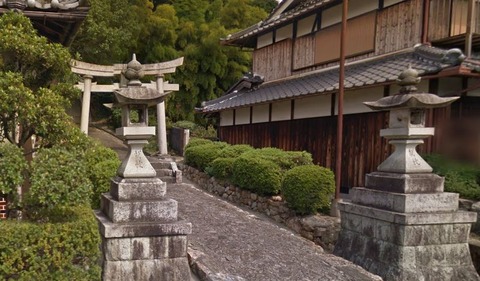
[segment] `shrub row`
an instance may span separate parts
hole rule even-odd
[[[461,198],[476,200],[480,200],[480,167],[472,165],[456,162],[437,154],[425,155],[425,159],[432,167],[435,173],[445,177],[445,191],[459,193]]]
[[[264,196],[282,194],[291,208],[302,214],[314,213],[318,210],[328,211],[330,204],[330,200],[335,188],[333,173],[328,169],[313,165],[312,155],[308,152],[286,151],[276,148],[269,148],[255,149],[248,145],[229,145],[225,143],[196,138],[192,138],[186,148],[185,153],[185,163],[205,172],[218,179],[227,180],[238,187],[251,191]]]
[[[89,204],[94,208],[98,208],[100,203],[100,194],[108,191],[110,186],[110,178],[114,176],[120,164],[117,154],[112,150],[103,146],[80,132],[78,135],[74,135],[66,142],[50,148],[42,148],[36,154],[29,167],[21,150],[12,144],[0,143],[0,193],[10,194],[10,208],[22,207],[33,216],[38,212],[56,206],[65,206]],[[16,187],[24,183],[27,173],[30,183],[30,188],[24,196],[23,206],[18,206],[15,201]]]
[[[83,280],[87,281],[94,280],[100,280],[101,270],[99,263],[100,254],[99,249],[100,240],[97,225],[89,206],[78,206],[71,208],[55,208],[42,215],[49,217],[49,223],[37,223],[24,221],[10,220],[0,221],[0,228],[2,232],[0,242],[0,280]]]

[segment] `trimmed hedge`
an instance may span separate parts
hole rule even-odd
[[[480,200],[480,167],[467,164],[460,163],[447,159],[443,156],[436,154],[432,154],[424,157],[427,162],[431,165],[435,173],[445,177],[445,191],[459,193],[461,198],[476,200]]]
[[[218,179],[229,179],[232,177],[233,171],[233,166],[235,159],[236,158],[217,158],[206,169],[207,174],[214,177]]]
[[[73,280],[80,281],[101,280],[101,269],[99,265],[100,253],[99,248],[100,240],[97,223],[93,216],[91,209],[87,206],[82,207],[55,209],[46,214],[50,218],[50,223],[35,223],[24,221],[8,220],[0,221],[0,228],[2,232],[0,242],[0,280]]]
[[[256,149],[252,151],[247,152],[243,155],[246,157],[256,157],[268,160],[280,166],[281,170],[288,170],[293,168],[297,166],[304,165],[313,164],[313,159],[310,153],[303,151],[284,151],[280,149],[276,148],[268,147],[269,148]]]
[[[212,141],[207,139],[199,138],[191,138],[185,148],[185,150],[189,148],[201,145],[207,144],[211,144],[214,142]]]
[[[229,144],[222,142],[213,142],[208,144],[199,145],[187,148],[185,151],[185,158],[186,164],[197,168],[203,171],[205,171],[208,166],[217,158],[219,157],[222,149]]]
[[[299,214],[311,214],[315,213],[319,210],[326,212],[330,209],[331,198],[335,191],[335,181],[333,172],[329,169],[314,165],[305,165],[296,167],[286,172],[282,187],[282,193],[289,206]]]
[[[116,172],[121,163],[115,151],[96,142],[92,142],[93,145],[88,149],[87,149],[83,158],[87,168],[87,174],[92,184],[92,193],[90,201],[91,206],[95,209],[100,208],[100,196],[101,194],[109,191],[110,187],[110,179],[116,175]]]
[[[92,192],[92,184],[88,176],[89,172],[84,162],[80,159],[78,159],[77,154],[60,147],[45,149],[40,150],[32,162],[31,167],[31,186],[26,196],[25,201],[29,214],[33,216],[36,211],[43,209],[49,209],[56,207],[89,204]]]
[[[274,195],[279,193],[282,179],[282,172],[280,168],[270,161],[260,158],[248,157],[244,154],[236,159],[233,164],[233,170],[232,183],[238,187],[252,191],[260,195]]]
[[[235,158],[240,156],[244,153],[252,151],[256,150],[255,149],[249,145],[243,144],[239,144],[241,145],[229,145],[222,149],[221,153],[221,157],[228,158]]]

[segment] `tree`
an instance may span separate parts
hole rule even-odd
[[[77,97],[79,92],[75,90],[72,83],[75,78],[70,70],[71,57],[67,49],[58,44],[49,43],[47,39],[38,35],[32,25],[29,19],[20,14],[11,12],[0,17],[0,136],[20,147],[34,134],[42,138],[41,145],[50,145],[61,141],[68,137],[71,118],[66,114],[65,109],[73,98]]]

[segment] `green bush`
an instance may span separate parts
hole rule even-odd
[[[189,148],[201,145],[207,144],[211,144],[214,142],[212,141],[207,139],[201,138],[191,138],[185,148],[185,150]]]
[[[241,188],[246,189],[261,195],[274,195],[279,193],[281,185],[282,177],[281,169],[275,163],[261,158],[251,157],[247,157],[245,152],[245,154],[235,159],[232,170],[232,183]]]
[[[43,209],[50,209],[55,207],[89,204],[92,192],[92,185],[88,176],[89,172],[84,162],[79,158],[77,154],[60,147],[53,147],[55,148],[41,149],[32,162],[31,167],[31,186],[26,196],[25,201],[29,215],[33,215],[37,212]]]
[[[226,147],[222,149],[221,154],[222,157],[229,158],[234,158],[238,157],[244,153],[249,152],[254,150],[254,148],[249,145],[243,144],[239,144],[241,145],[236,145],[226,146]]]
[[[24,157],[21,149],[16,146],[12,144],[6,143],[0,143],[0,193],[7,194],[15,193],[16,187],[23,183],[24,179],[24,175],[27,169],[27,163]]]
[[[315,213],[319,210],[325,212],[329,210],[331,198],[335,191],[335,181],[333,172],[328,169],[314,165],[305,165],[296,167],[286,172],[282,185],[282,193],[289,206],[299,214],[310,214]]]
[[[96,142],[92,142],[93,144],[85,153],[84,159],[88,172],[88,177],[92,184],[92,194],[90,202],[92,208],[96,209],[100,207],[100,196],[101,194],[109,191],[110,187],[110,179],[115,176],[117,170],[120,165],[120,161],[115,151]]]
[[[279,165],[282,170],[288,170],[293,168],[297,166],[304,165],[313,164],[312,157],[310,153],[303,151],[284,151],[280,149],[268,147],[268,148],[257,149],[252,151],[247,152],[244,154],[248,157],[258,157],[267,160],[271,161]]]
[[[39,281],[56,280],[73,280],[80,281],[101,280],[101,269],[99,265],[100,253],[99,249],[100,239],[97,224],[90,208],[86,206],[78,206],[80,207],[55,209],[46,214],[50,219],[50,223],[36,223],[25,221],[18,221],[8,220],[0,221],[0,228],[2,232],[2,239],[0,239],[0,280],[35,280]]]
[[[233,164],[235,160],[235,158],[217,158],[209,165],[211,166],[207,167],[206,171],[209,175],[214,177],[218,179],[228,179],[232,177]]]
[[[440,155],[432,154],[424,157],[427,162],[431,165],[435,173],[445,177],[445,191],[459,193],[461,198],[476,200],[480,200],[480,167],[452,161]]]
[[[181,128],[186,129],[193,130],[198,126],[193,122],[185,120],[180,120],[182,121],[178,121],[172,124],[173,127]]]
[[[219,157],[222,149],[229,144],[222,142],[211,142],[213,143],[206,144],[190,147],[185,150],[185,160],[186,164],[197,168],[203,171],[217,158]]]

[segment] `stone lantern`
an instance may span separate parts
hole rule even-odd
[[[148,125],[148,107],[162,102],[166,94],[160,92],[151,88],[143,87],[140,80],[143,76],[143,71],[142,66],[137,60],[134,54],[132,61],[127,64],[127,69],[122,73],[128,81],[126,88],[121,88],[114,91],[117,102],[115,105],[121,107],[122,111],[122,127],[116,130],[116,134],[120,137],[125,140],[129,148],[127,156],[116,173],[123,178],[151,178],[156,176],[155,170],[143,153],[143,147],[148,143],[148,139],[155,135],[155,127]],[[134,112],[137,114],[138,120],[133,120]]]
[[[165,96],[162,92],[142,86],[139,80],[143,75],[142,65],[135,59],[135,54],[123,74],[128,81],[126,86],[114,91],[118,106],[122,108],[122,127],[117,129],[116,133],[125,140],[129,147],[128,153],[117,172],[117,176],[111,180],[110,192],[102,194],[101,203],[101,209],[95,212],[102,238],[103,266],[102,281],[140,281],[161,280],[176,281],[191,280],[190,271],[187,255],[187,235],[191,233],[192,227],[191,223],[178,220],[178,202],[166,197],[167,184],[157,177],[154,169],[142,151],[143,147],[151,136],[155,135],[155,127],[148,127],[148,107],[162,101]],[[134,119],[133,111],[137,113],[139,119]]]
[[[444,192],[444,178],[432,173],[432,169],[416,151],[416,146],[423,143],[423,139],[434,134],[434,128],[425,127],[425,119],[426,109],[445,106],[455,101],[458,97],[441,98],[433,94],[417,92],[416,86],[420,80],[417,71],[409,68],[399,75],[398,83],[402,86],[399,94],[382,98],[377,101],[364,103],[373,110],[390,110],[389,128],[381,130],[380,135],[388,139],[390,144],[395,146],[394,153],[378,166],[377,171],[366,175],[366,187],[356,187],[351,190],[351,202],[339,202],[342,226],[334,253],[359,265],[371,272],[379,275],[385,280],[480,280],[472,263],[469,251],[468,239],[472,221],[476,222],[476,213],[462,211],[458,210],[458,194]]]

